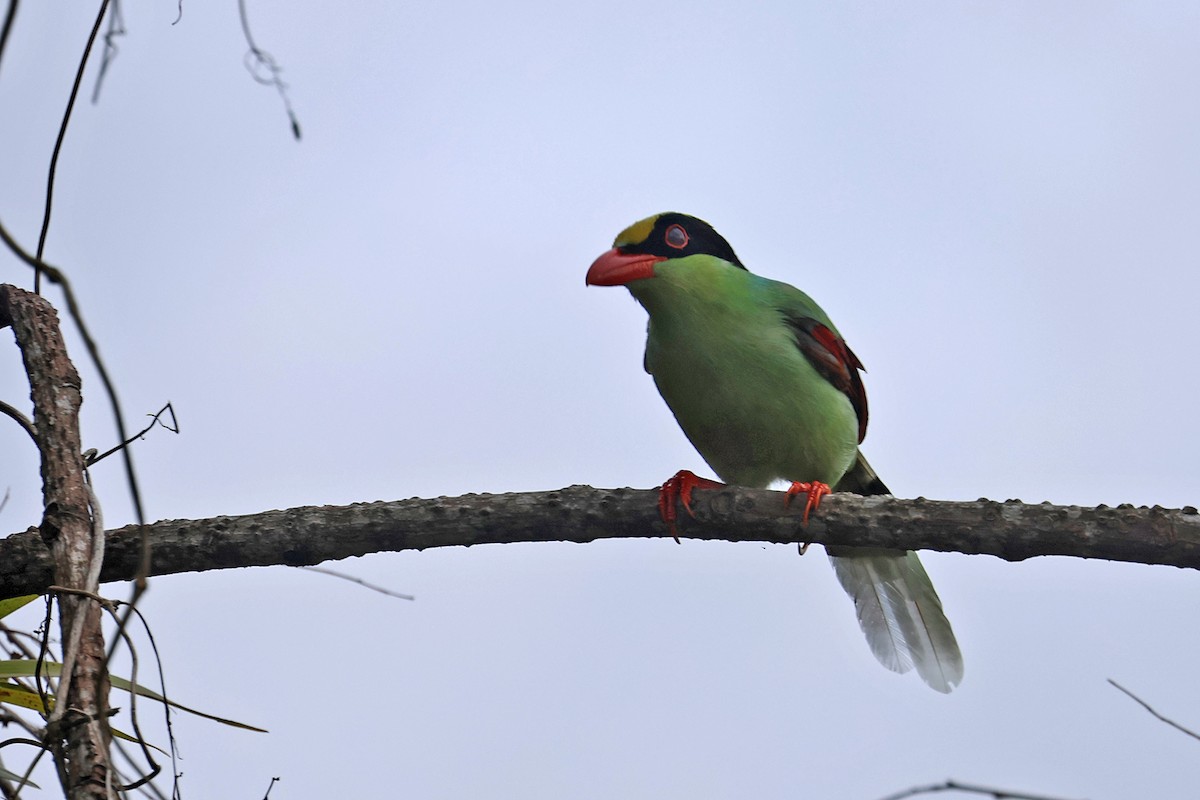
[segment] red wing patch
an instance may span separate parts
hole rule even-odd
[[[867,400],[860,373],[864,366],[840,337],[828,327],[809,317],[790,316],[785,313],[784,320],[792,330],[798,348],[822,376],[848,397],[858,417],[859,427],[858,441],[862,441],[865,436],[868,419]]]

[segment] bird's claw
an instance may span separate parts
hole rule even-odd
[[[810,482],[793,482],[786,492],[785,501],[785,507],[790,506],[792,497],[801,494],[805,494],[807,498],[802,517],[803,525],[808,525],[809,512],[818,508],[822,497],[831,493],[832,491],[828,484],[818,481]]]
[[[680,470],[660,487],[658,505],[660,516],[676,543],[681,543],[677,533],[676,522],[678,516],[676,502],[677,498],[691,517],[696,517],[690,505],[692,492],[695,488],[708,489],[719,488],[723,486],[720,482],[700,477],[688,470]]]

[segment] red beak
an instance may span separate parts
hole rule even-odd
[[[665,257],[643,254],[624,254],[614,247],[596,259],[588,270],[585,281],[587,285],[608,286],[623,285],[635,280],[654,277],[654,265],[667,259]]]

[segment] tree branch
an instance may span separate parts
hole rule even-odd
[[[555,491],[380,502],[339,507],[302,507],[236,517],[161,521],[144,527],[152,548],[152,575],[265,565],[310,565],[369,553],[491,543],[566,541],[581,543],[610,538],[649,538],[669,535],[657,514],[657,490],[605,489],[575,486]],[[1061,555],[1200,568],[1200,514],[1194,509],[1028,505],[1015,501],[951,502],[835,494],[826,498],[806,529],[801,528],[798,509],[786,510],[780,492],[731,487],[698,492],[692,497],[697,519],[681,518],[679,535],[694,539],[771,542],[809,541],[831,545],[894,547],[993,555],[1013,562],[1040,555]],[[0,597],[40,592],[51,583],[51,564],[36,533],[26,532],[0,540]],[[130,580],[136,575],[142,551],[137,525],[109,531],[102,580]]]
[[[79,426],[79,409],[82,401],[79,375],[68,358],[55,311],[44,298],[12,286],[0,286],[0,325],[11,325],[29,378],[34,413],[33,424],[40,454],[45,509],[40,528],[40,540],[53,566],[54,581],[70,590],[59,595],[64,665],[54,708],[47,722],[47,743],[59,765],[66,794],[69,799],[106,798],[110,776],[109,745],[111,734],[107,726],[108,684],[99,604],[82,594],[94,593],[98,587],[97,574],[103,546],[103,532],[98,522],[93,530],[94,505],[85,481]]]
[[[1114,680],[1109,677],[1108,683],[1132,699],[1158,720],[1195,739],[1200,740],[1200,734],[1163,715],[1138,696]]]
[[[933,794],[947,791],[983,795],[990,797],[994,800],[1063,800],[1045,795],[1036,795],[984,786],[963,783],[952,780],[948,780],[942,783],[915,787],[887,796],[881,800],[900,800],[925,794]]]

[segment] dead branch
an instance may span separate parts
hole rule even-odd
[[[175,434],[179,434],[179,427],[172,403],[167,402],[165,406],[151,416],[150,422],[141,430],[103,453],[97,454],[93,451],[85,452],[85,463],[89,468],[110,455],[117,452],[130,445],[136,440],[143,439],[155,426],[159,426]],[[162,422],[163,414],[169,415],[170,422]]]
[[[1160,721],[1193,738],[1200,740],[1200,734],[1167,717],[1156,710],[1140,697],[1114,680],[1109,677],[1108,683],[1129,697],[1144,708],[1150,714]]]
[[[98,586],[94,560],[99,558],[103,536],[94,536],[92,502],[84,477],[78,415],[82,400],[79,376],[67,355],[55,311],[43,298],[9,285],[0,287],[0,326],[11,325],[30,381],[34,423],[41,460],[45,512],[40,527],[40,540],[53,565],[54,582],[72,590],[59,596],[64,665],[54,711],[47,722],[47,742],[58,763],[66,796],[72,800],[107,797],[109,779],[108,683],[99,604],[77,592],[92,593]]]
[[[268,565],[309,565],[371,553],[492,543],[563,541],[582,543],[601,539],[663,537],[669,534],[657,515],[657,490],[605,489],[575,486],[555,491],[496,495],[474,494],[459,497],[297,508],[233,517],[161,521],[144,527],[152,549],[151,575]],[[1200,516],[1195,509],[1081,507],[994,501],[952,502],[835,494],[826,498],[806,529],[801,527],[798,510],[784,508],[783,493],[734,487],[695,493],[696,520],[682,515],[679,535],[691,539],[895,547],[990,555],[1012,561],[1050,554],[1200,568]],[[34,531],[0,540],[0,597],[42,592],[52,581],[52,568],[45,548]],[[136,575],[142,554],[138,526],[109,530],[102,581],[129,580]]]
[[[1060,798],[1056,798],[1043,795],[1036,795],[977,785],[948,780],[942,783],[914,787],[888,796],[881,800],[900,800],[925,794],[933,794],[947,791],[983,795],[998,800],[1064,800]]]

